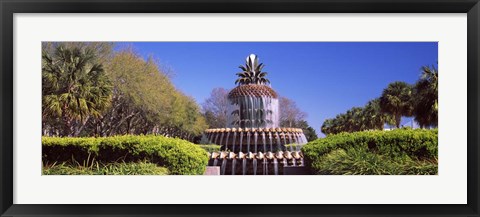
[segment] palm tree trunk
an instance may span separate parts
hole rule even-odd
[[[396,128],[400,128],[401,116],[401,114],[395,114],[395,118]]]

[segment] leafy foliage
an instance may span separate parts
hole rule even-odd
[[[411,116],[413,111],[412,98],[412,86],[404,82],[398,82],[398,81],[389,84],[387,88],[383,90],[383,92],[380,98],[380,106],[383,113],[391,114],[395,119],[395,124],[397,128],[399,128],[402,115],[403,116]]]
[[[196,175],[203,174],[208,161],[208,153],[196,145],[184,140],[151,135],[145,136],[120,136],[93,138],[94,137],[77,138],[42,137],[42,159],[45,165],[49,162],[67,162],[72,163],[76,161],[83,162],[89,162],[89,159],[94,159],[99,162],[105,163],[110,163],[122,161],[127,162],[136,162],[145,160],[165,167],[170,171],[170,174],[179,174]]]
[[[390,131],[369,131],[349,133],[341,133],[316,140],[305,145],[302,149],[307,163],[315,174],[420,174],[437,174],[438,142],[438,130],[410,129],[398,129]]]
[[[163,72],[158,62],[152,57],[145,59],[130,48],[114,51],[109,43],[78,43],[67,42],[63,43],[42,43],[43,58],[42,67],[43,84],[42,88],[43,98],[42,110],[43,136],[108,136],[130,134],[157,134],[173,137],[178,137],[192,141],[202,133],[207,126],[205,119],[201,113],[200,108],[194,100],[177,90],[171,82],[169,76]]]
[[[417,81],[414,87],[414,96],[415,94],[413,105],[414,106],[413,113],[415,117],[415,121],[417,121],[421,127],[433,126],[434,127],[438,126],[438,71],[434,66],[430,67],[424,66],[422,68],[422,74],[421,78]]]
[[[379,103],[379,99],[375,99],[370,101],[363,107],[355,107],[349,110],[345,113],[339,114],[334,118],[325,120],[320,130],[325,134],[336,134],[342,132],[352,132],[368,130],[383,130],[384,123],[388,123],[392,122],[393,118],[389,115],[381,112]]]
[[[415,116],[415,121],[419,124],[421,128],[438,126],[438,71],[435,66],[430,67],[424,66],[421,68],[422,74],[414,86],[408,84],[404,82],[395,82],[391,83],[383,91],[381,96],[377,99],[371,100],[363,107],[353,107],[345,113],[339,114],[334,118],[325,120],[321,128],[322,132],[327,135],[343,132],[352,132],[368,130],[382,130],[385,123],[394,125],[399,129],[402,116]]]
[[[112,87],[106,75],[102,64],[97,63],[96,56],[93,49],[85,48],[68,48],[60,46],[55,49],[53,53],[43,52],[42,59],[42,115],[44,119],[48,119],[44,123],[44,130],[59,131],[66,136],[77,136],[90,118],[98,118],[110,104]]]

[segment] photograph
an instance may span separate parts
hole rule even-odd
[[[239,42],[101,41],[43,41],[41,45],[42,99],[41,175],[382,175],[438,175],[438,70],[438,42],[337,42],[331,41]]]

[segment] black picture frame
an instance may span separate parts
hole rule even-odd
[[[0,210],[1,216],[195,216],[344,216],[475,216],[479,216],[479,147],[478,135],[480,131],[478,115],[479,107],[479,96],[480,28],[480,5],[479,0],[319,0],[187,0],[74,0],[70,1],[48,0],[1,0],[0,6],[1,14],[1,47],[0,100],[1,104],[0,123],[0,157],[1,182]],[[358,205],[217,205],[61,205],[33,205],[13,204],[13,128],[14,124],[13,115],[15,111],[13,104],[14,99],[13,84],[13,13],[179,13],[188,13],[381,13],[467,13],[468,25],[468,124],[468,178],[468,203],[464,205]],[[189,192],[179,192],[187,196]]]

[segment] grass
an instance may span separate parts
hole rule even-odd
[[[42,170],[42,175],[168,175],[169,173],[168,169],[146,161],[140,162],[122,162],[103,164],[98,162],[92,161],[88,165],[82,164],[78,164],[74,165],[63,162],[59,164],[56,162],[52,164],[44,164]]]
[[[315,167],[320,175],[327,175],[331,174],[342,175],[433,175],[438,173],[438,164],[436,160],[416,160],[412,159],[406,155],[399,157],[391,158],[384,155],[380,155],[361,148],[350,148],[346,149],[337,149],[322,157],[322,160],[315,162]]]

